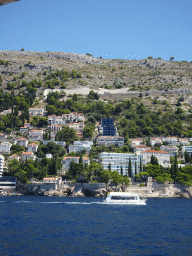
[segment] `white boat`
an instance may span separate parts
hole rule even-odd
[[[129,204],[142,205],[146,205],[146,200],[148,199],[140,199],[138,195],[133,193],[119,192],[110,192],[107,197],[105,202],[108,204]]]

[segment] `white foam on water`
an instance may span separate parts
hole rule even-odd
[[[21,200],[19,201],[14,202],[17,203],[34,203],[30,201],[25,201]]]

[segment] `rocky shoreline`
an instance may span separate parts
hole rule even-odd
[[[140,197],[149,198],[192,198],[192,188],[190,187],[179,184],[155,184],[155,183],[150,186],[141,187],[136,185],[129,186],[123,189],[119,186],[108,186],[107,190],[103,187],[95,189],[95,187],[91,185],[82,186],[79,184],[74,184],[72,187],[53,189],[46,189],[39,187],[41,186],[21,185],[17,186],[17,191],[4,191],[4,195],[13,196],[13,195],[20,196],[28,195],[35,196],[47,196],[80,197],[106,197],[108,192],[116,191],[121,191],[138,194]]]

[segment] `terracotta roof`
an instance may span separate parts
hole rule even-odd
[[[42,132],[44,130],[30,130],[30,132],[39,131],[40,132],[41,131]]]
[[[28,140],[25,138],[22,138],[18,139],[18,141],[21,140]]]
[[[159,154],[157,153],[162,154],[163,153],[164,154],[168,154],[168,152],[164,151],[148,150],[143,152],[144,153],[154,153]]]
[[[26,155],[29,154],[30,155],[34,153],[32,152],[23,152],[22,155]]]
[[[138,148],[151,148],[145,145],[139,145],[135,147]]]

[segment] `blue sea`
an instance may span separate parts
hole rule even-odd
[[[140,255],[178,255],[182,256],[187,255],[192,255],[192,199],[148,199],[146,205],[108,205],[103,203],[104,199],[87,197],[82,198],[66,197],[60,197],[4,196],[0,196],[0,255],[47,255],[62,255],[66,256],[85,255]]]

